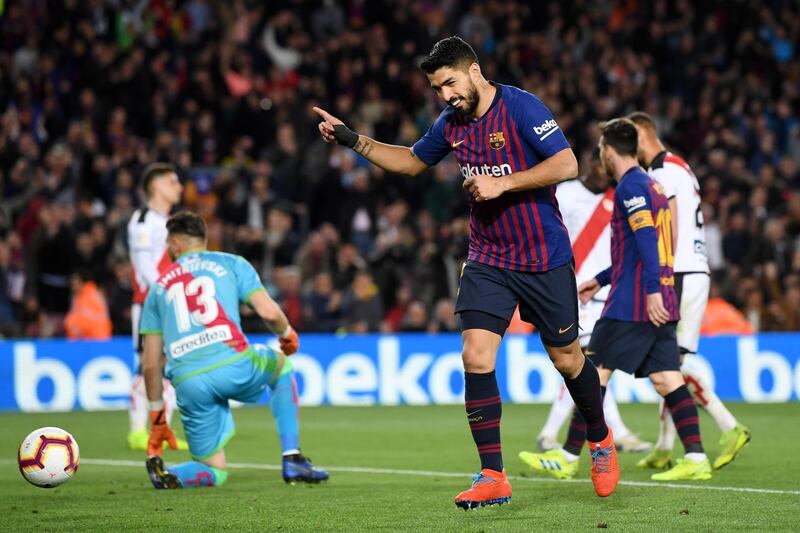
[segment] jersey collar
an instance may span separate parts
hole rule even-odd
[[[639,171],[641,167],[638,165],[634,165],[624,172],[619,181],[621,183],[627,176],[633,172]]]
[[[490,84],[495,87],[496,91],[493,99],[490,106],[482,116],[476,119],[467,119],[469,123],[477,123],[481,121],[490,114],[491,110],[496,106],[500,99],[502,90],[502,84],[495,83],[490,80]]]
[[[649,168],[650,170],[662,168],[666,157],[668,153],[665,149],[657,154],[649,164]]]
[[[176,261],[181,259],[188,255],[193,254],[195,254],[199,252],[207,251],[208,250],[204,247],[197,247],[185,251],[178,257]]]

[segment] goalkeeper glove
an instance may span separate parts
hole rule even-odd
[[[283,353],[288,356],[297,352],[299,348],[299,338],[297,332],[290,326],[288,326],[284,332],[279,338],[280,347]]]
[[[163,442],[167,440],[170,449],[177,450],[178,448],[177,440],[173,432],[167,422],[164,407],[160,410],[150,410],[150,421],[151,423],[147,449],[148,456],[161,456],[162,452]]]

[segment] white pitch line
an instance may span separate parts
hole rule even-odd
[[[734,487],[698,484],[686,484],[632,481],[621,480],[619,484],[625,486],[653,488],[687,489],[692,490],[704,490],[760,494],[800,496],[800,490],[769,489],[746,487]],[[437,477],[460,478],[470,477],[472,474],[418,470],[393,469],[364,467],[326,467],[326,469],[334,472],[363,473],[382,475],[404,475],[428,477]],[[89,465],[142,468],[144,465],[144,461],[81,458],[81,464]],[[276,471],[281,469],[281,465],[275,465],[256,463],[228,463],[229,467],[235,469],[250,469]],[[589,479],[571,479],[561,480],[542,478],[533,478],[517,476],[508,476],[512,480],[535,482],[566,483],[590,483]],[[2,463],[8,464],[14,461],[3,460]]]

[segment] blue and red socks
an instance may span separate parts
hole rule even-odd
[[[608,434],[608,429],[604,418],[603,405],[604,387],[600,386],[599,374],[591,361],[585,358],[583,367],[577,376],[573,378],[564,377],[566,385],[576,406],[573,422],[576,426],[575,431],[579,430],[581,420],[585,425],[584,432],[585,436],[582,440],[587,439],[591,442],[601,442]]]
[[[500,423],[502,411],[502,404],[494,370],[488,373],[475,373],[465,372],[465,406],[470,429],[481,459],[481,469],[489,469],[502,472],[503,468],[500,434]]]
[[[699,417],[695,401],[691,395],[685,383],[664,397],[666,405],[669,409],[676,429],[684,447],[686,454],[695,453],[704,453],[699,428]]]
[[[275,420],[281,445],[283,455],[299,453],[299,411],[297,390],[291,359],[286,359],[280,375],[276,381],[270,385],[270,404],[273,416]]]
[[[181,464],[174,465],[168,468],[168,472],[175,475],[180,482],[182,488],[198,488],[216,486],[220,486],[227,480],[228,474],[226,471],[218,469],[197,461],[189,461]]]

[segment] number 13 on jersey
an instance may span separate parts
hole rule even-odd
[[[209,276],[198,276],[187,283],[181,282],[176,282],[169,287],[167,294],[166,301],[172,304],[175,312],[177,328],[181,333],[189,331],[192,326],[192,321],[198,325],[205,326],[211,323],[218,317],[219,311],[218,304],[215,298],[215,283]],[[190,300],[194,301],[190,311]]]

